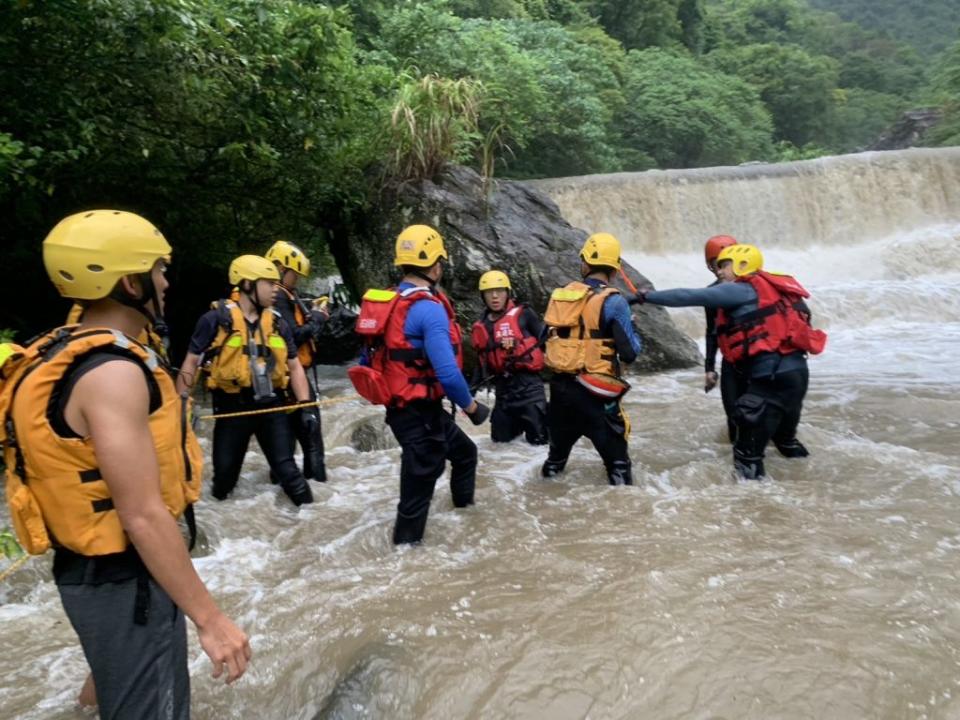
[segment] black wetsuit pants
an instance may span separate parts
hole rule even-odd
[[[778,445],[788,445],[796,441],[796,433],[802,410],[802,404],[808,388],[809,374],[807,367],[770,376],[750,378],[746,391],[736,401],[737,435],[734,445],[734,460],[737,471],[742,477],[749,479],[759,478],[765,474],[763,462],[766,447],[770,439]]]
[[[533,445],[542,445],[547,443],[547,404],[543,381],[537,373],[518,373],[496,379],[496,402],[491,415],[491,437],[494,442],[509,442],[523,433],[527,442]]]
[[[291,453],[295,452],[295,443],[299,443],[303,453],[303,473],[304,477],[326,483],[326,475],[324,453],[324,443],[322,433],[322,419],[319,406],[312,410],[316,415],[318,421],[315,432],[309,434],[303,423],[302,410],[296,411],[287,415],[290,426],[290,436],[292,444]],[[310,400],[315,401],[318,396],[313,383],[308,381],[310,392]]]
[[[297,466],[293,456],[288,413],[278,412],[215,420],[213,436],[213,470],[212,495],[222,501],[232,492],[237,483],[251,436],[255,435],[272,473],[291,500],[297,505],[313,502],[311,489]],[[219,392],[213,392],[213,406],[215,414],[238,412],[268,408],[270,404],[256,404],[243,393],[235,395]],[[272,405],[280,405],[282,401],[278,398]]]
[[[603,460],[609,483],[613,485],[633,485],[633,480],[627,440],[629,429],[629,422],[618,400],[610,402],[593,394],[577,382],[572,375],[555,375],[550,384],[550,399],[548,410],[549,454],[541,472],[546,478],[555,475],[563,470],[573,446],[579,438],[584,436],[590,439]]]
[[[440,401],[417,401],[401,409],[389,408],[385,419],[402,449],[400,475],[400,497],[393,537],[394,544],[417,543],[423,538],[430,505],[436,482],[443,474],[447,459],[451,462],[450,488],[454,506],[460,508],[473,504],[477,461],[477,448],[471,439],[455,424],[454,419],[443,407]]]
[[[749,380],[748,374],[727,361],[723,361],[721,365],[720,380],[719,379],[722,401],[727,421],[728,436],[731,444],[735,442],[737,436],[736,421],[736,402],[739,397],[746,392]]]

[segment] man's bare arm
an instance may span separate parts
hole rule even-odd
[[[128,361],[118,360],[105,363],[90,371],[79,380],[73,390],[66,409],[67,420],[75,430],[91,439],[102,476],[107,485],[122,524],[153,578],[196,625],[201,645],[214,664],[214,677],[219,677],[226,665],[228,682],[240,678],[252,654],[246,635],[219,609],[194,568],[176,523],[164,504],[160,490],[159,466],[149,425],[149,392],[141,368]]]

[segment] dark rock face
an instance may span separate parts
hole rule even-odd
[[[564,221],[555,203],[542,193],[526,184],[510,181],[495,181],[487,200],[482,181],[476,171],[452,165],[432,181],[413,182],[383,194],[377,212],[343,222],[333,234],[330,246],[345,281],[352,290],[362,292],[369,287],[387,287],[397,282],[397,273],[392,264],[395,238],[405,226],[421,222],[439,229],[451,258],[441,284],[453,301],[466,332],[480,315],[483,307],[477,288],[480,275],[493,268],[509,274],[515,294],[542,315],[552,290],[580,277],[578,252],[588,234]],[[636,322],[645,342],[645,352],[633,367],[644,371],[694,366],[701,360],[695,343],[675,327],[663,308],[644,306],[635,311]],[[652,287],[648,280],[625,263],[624,270],[638,287]]]
[[[867,149],[870,150],[895,150],[911,148],[921,144],[926,133],[942,120],[942,111],[936,108],[921,108],[904,112],[898,121]]]

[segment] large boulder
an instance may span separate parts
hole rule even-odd
[[[894,125],[889,128],[871,145],[866,149],[880,151],[897,150],[911,148],[922,144],[927,133],[941,122],[943,118],[942,110],[935,108],[919,108],[904,112]]]
[[[398,280],[392,263],[395,237],[407,225],[417,223],[430,224],[442,233],[451,259],[441,284],[452,299],[466,330],[479,317],[483,307],[476,287],[481,274],[493,268],[509,273],[516,295],[542,314],[553,289],[579,277],[578,252],[588,234],[564,221],[556,204],[543,193],[521,182],[499,180],[487,187],[475,170],[451,165],[433,180],[413,182],[383,191],[374,209],[364,215],[344,220],[332,234],[331,249],[348,287],[361,292],[368,287],[387,287]],[[664,309],[644,305],[635,311],[636,322],[645,342],[645,353],[634,367],[646,371],[695,366],[702,359],[695,343],[674,325]],[[648,280],[627,264],[623,269],[638,287],[652,287]]]

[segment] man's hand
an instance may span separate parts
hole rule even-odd
[[[705,373],[704,390],[705,393],[708,393],[716,387],[719,378],[718,373],[712,371]]]
[[[316,407],[305,407],[300,410],[301,415],[300,416],[301,426],[307,435],[311,435],[316,432],[318,425],[319,427],[318,408]]]
[[[252,656],[252,652],[246,634],[242,631],[222,612],[218,611],[209,620],[197,625],[198,637],[202,648],[213,664],[213,677],[218,679],[226,668],[227,674],[226,681],[229,685],[243,675]]]
[[[474,425],[481,425],[489,416],[490,412],[490,408],[484,404],[475,400],[470,407],[465,410],[465,413]]]

